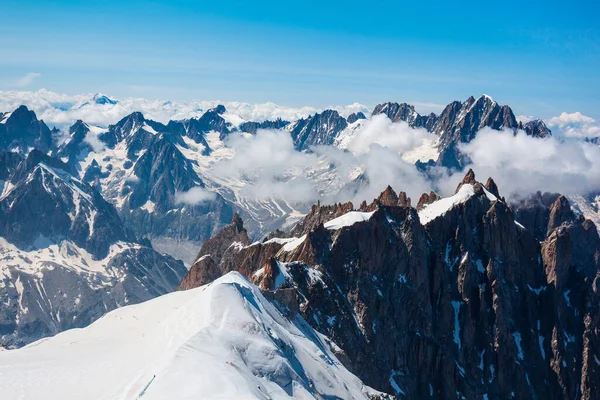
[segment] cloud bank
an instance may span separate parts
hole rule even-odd
[[[443,167],[435,167],[425,174],[417,169],[412,161],[407,161],[405,157],[431,139],[428,133],[400,124],[392,124],[385,116],[366,123],[355,132],[346,149],[324,146],[313,147],[311,153],[295,152],[289,133],[284,131],[260,131],[255,135],[233,135],[226,144],[236,149],[233,158],[216,163],[213,170],[221,179],[245,182],[239,193],[243,196],[259,200],[284,198],[290,202],[311,203],[319,199],[327,203],[351,200],[357,205],[363,200],[370,201],[390,184],[396,191],[404,191],[416,202],[420,195],[432,189],[444,196],[452,195],[464,172],[451,173]],[[523,132],[499,131],[486,128],[479,132],[472,142],[460,145],[459,149],[473,161],[465,168],[473,168],[480,182],[492,177],[498,185],[503,196],[513,202],[540,190],[568,194],[584,194],[600,190],[600,146],[574,138],[553,137],[541,139],[528,136]]]
[[[541,139],[528,136],[522,131],[515,135],[508,131],[497,131],[487,128],[480,131],[472,142],[460,146],[460,150],[472,159],[471,167],[480,181],[490,176],[496,181],[503,195],[512,200],[518,200],[538,190],[562,193],[566,195],[573,194],[583,194],[600,190],[600,147],[594,144],[570,138],[561,138],[553,137]],[[446,193],[453,189],[463,174],[455,174],[449,180],[439,179],[437,183]],[[580,137],[582,132],[574,132],[574,137]]]
[[[132,98],[116,99],[118,104],[96,104],[93,100],[94,94],[65,95],[42,89],[37,91],[0,91],[0,111],[11,111],[23,104],[35,111],[38,116],[51,126],[66,127],[72,125],[76,120],[80,119],[90,124],[105,127],[116,122],[135,111],[141,111],[146,118],[165,123],[172,119],[176,120],[201,116],[205,110],[215,107],[219,104],[224,104],[227,110],[226,120],[229,116],[230,122],[237,123],[244,121],[256,121],[273,120],[279,118],[290,121],[306,117],[324,109],[313,107],[288,107],[271,103],[253,104],[241,102],[217,101],[177,102],[139,98]],[[337,110],[341,115],[345,116],[358,111],[368,112],[367,106],[357,103],[344,106],[332,106],[324,107]],[[22,83],[29,83],[39,75],[29,74],[21,79]]]

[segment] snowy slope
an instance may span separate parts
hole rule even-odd
[[[234,399],[327,398],[364,399],[377,392],[363,385],[361,381],[344,368],[329,349],[328,339],[313,330],[299,315],[290,320],[262,296],[259,289],[237,272],[233,272],[208,285],[192,290],[172,293],[144,303],[115,310],[88,327],[64,332],[52,338],[38,341],[22,349],[0,352],[0,386],[4,394],[2,399],[139,399]]]

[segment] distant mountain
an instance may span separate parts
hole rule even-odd
[[[471,96],[464,102],[455,101],[446,106],[440,115],[431,114],[427,116],[422,116],[415,111],[414,107],[405,103],[387,103],[376,105],[372,115],[385,114],[394,122],[402,121],[414,128],[423,128],[439,137],[437,145],[439,154],[436,164],[459,170],[469,162],[459,152],[457,146],[461,143],[467,143],[474,139],[477,133],[484,128],[489,128],[497,130],[506,129],[515,131],[521,129],[531,136],[540,138],[551,136],[551,132],[542,120],[533,120],[524,124],[517,122],[513,112],[509,106],[501,106],[486,94],[476,99]]]
[[[34,149],[24,160],[14,153],[0,152],[0,171],[5,171],[2,177],[2,193],[0,197],[0,298],[5,306],[0,311],[0,346],[19,346],[66,329],[86,326],[106,312],[121,305],[140,302],[173,290],[186,270],[182,262],[161,254],[138,242],[130,230],[123,225],[115,208],[102,198],[101,194],[80,180],[72,166]]]
[[[237,220],[205,244],[179,288],[188,289],[203,285],[231,271],[238,271],[265,290],[290,298],[308,323],[337,344],[336,356],[366,384],[402,398],[594,398],[600,387],[600,365],[592,355],[600,352],[600,302],[598,294],[600,240],[593,222],[574,215],[565,197],[553,194],[512,208],[502,199],[492,179],[481,185],[470,170],[452,197],[440,198],[434,193],[422,195],[417,209],[410,207],[410,200],[389,188],[376,200],[357,209],[350,203],[328,206],[314,205],[298,229],[289,234],[277,234],[262,242],[248,243],[241,221]]]
[[[387,103],[379,104],[373,110],[372,115],[384,114],[393,122],[405,122],[410,126],[414,128],[425,128],[430,132],[437,118],[436,114],[431,114],[428,116],[422,116],[418,114],[413,106],[406,103],[400,104],[399,103]]]
[[[197,158],[209,157],[211,151],[205,136],[221,123],[223,108],[210,109],[202,118],[182,121],[171,121],[166,125],[146,118],[139,112],[132,113],[106,129],[93,127],[79,120],[69,130],[70,137],[56,152],[57,156],[68,162],[78,172],[81,180],[95,188],[108,200],[116,206],[123,221],[138,237],[147,237],[162,250],[187,260],[186,249],[194,250],[203,240],[209,237],[225,223],[229,221],[233,213],[231,206],[220,195],[215,193],[205,201],[186,204],[181,202],[179,196],[193,189],[197,190],[205,188],[205,184],[196,171]],[[214,116],[216,125],[209,123]]]
[[[285,121],[281,119],[276,119],[275,121],[271,121],[255,122],[250,121],[242,123],[239,127],[240,131],[249,133],[256,134],[257,130],[262,129],[282,129],[288,126],[290,123],[289,121]]]
[[[291,135],[296,149],[300,151],[307,150],[310,146],[319,145],[332,145],[337,135],[343,131],[348,125],[346,119],[339,115],[338,111],[332,110],[326,110],[321,113],[318,113],[305,119],[301,119],[290,126]]]
[[[92,100],[95,104],[104,105],[108,104],[109,105],[114,105],[118,104],[118,101],[111,99],[108,96],[98,93],[92,98]]]
[[[355,122],[359,120],[366,119],[366,117],[363,112],[358,111],[360,112],[350,114],[347,118],[347,122],[350,124],[352,124]]]

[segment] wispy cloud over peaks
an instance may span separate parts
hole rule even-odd
[[[14,81],[10,86],[15,87],[22,88],[30,86],[37,78],[41,76],[41,74],[36,72],[30,72]]]

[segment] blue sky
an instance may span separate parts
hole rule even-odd
[[[486,92],[501,103],[511,105],[516,113],[547,118],[565,111],[582,113],[600,120],[600,1],[554,2],[480,1],[446,2],[261,1],[130,1],[125,3],[110,1],[0,1],[0,90],[33,90],[44,88],[61,93],[103,92],[118,98],[134,96],[184,101],[210,99],[262,102],[270,101],[289,106],[361,103],[372,105],[385,101],[443,104]],[[22,79],[27,73],[40,73],[37,77]],[[421,103],[420,110],[436,109]]]

